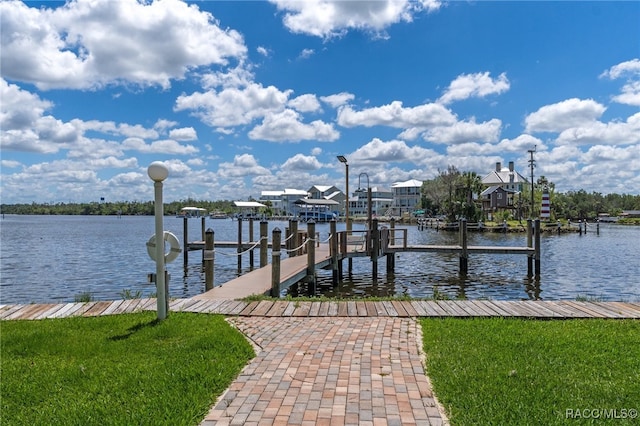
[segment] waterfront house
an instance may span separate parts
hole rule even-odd
[[[410,214],[414,212],[420,204],[421,196],[421,190],[423,182],[419,180],[412,179],[404,182],[397,182],[392,185],[391,189],[393,201],[390,212],[392,216],[398,216],[400,217],[406,214]]]
[[[385,216],[392,206],[393,202],[393,195],[391,190],[379,187],[371,187],[371,195],[372,217]],[[368,188],[359,188],[349,200],[349,209],[351,217],[356,217],[360,216],[364,217],[368,217]]]
[[[483,212],[485,212],[490,218],[493,213],[503,210],[515,210],[520,199],[524,185],[528,183],[526,178],[515,170],[513,161],[508,163],[508,167],[502,167],[501,163],[497,162],[494,170],[482,178],[482,185],[487,188],[481,194]]]

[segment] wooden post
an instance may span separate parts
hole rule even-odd
[[[278,298],[280,297],[280,280],[281,244],[281,230],[276,227],[272,232],[272,265],[271,296]]]
[[[188,263],[188,231],[188,218],[184,216],[183,221],[183,254],[184,266],[187,267]]]
[[[201,239],[204,243],[205,239],[206,232],[205,229],[205,216],[202,216],[201,221]],[[202,260],[204,263],[204,250],[203,248],[202,255]]]
[[[371,248],[370,253],[372,264],[372,277],[375,281],[378,276],[378,259],[380,247],[380,236],[378,228],[378,219],[372,219],[370,224],[371,242]]]
[[[307,224],[307,229],[308,239],[306,243],[307,253],[307,274],[308,290],[309,296],[315,295],[316,286],[315,277],[315,222],[311,219]]]
[[[288,255],[292,257],[299,254],[297,250],[292,250],[299,246],[299,241],[298,236],[299,238],[298,227],[298,220],[292,219],[289,227],[291,235],[288,246],[289,250]]]
[[[466,276],[468,272],[468,252],[467,247],[468,243],[467,238],[467,220],[464,218],[459,221],[460,235],[460,244],[462,248],[460,255],[460,275]]]
[[[337,224],[335,219],[330,220],[330,250],[332,269],[332,283],[334,286],[338,284],[338,245]]]
[[[242,225],[243,219],[239,217],[238,220],[237,246],[237,266],[238,272],[241,272],[242,266],[242,257],[240,253],[242,252]]]
[[[249,217],[249,242],[251,245],[254,241],[253,222],[253,217]],[[250,267],[252,270],[254,267],[254,251],[252,248],[249,253],[249,257]]]
[[[540,219],[536,219],[535,222],[535,277],[538,278],[540,277],[541,255],[541,249],[540,245],[541,241],[540,228]]]
[[[527,247],[529,248],[533,248],[532,224],[532,219],[527,219]],[[533,278],[533,255],[528,255],[527,258],[527,277],[531,278],[532,276]]]
[[[268,262],[268,223],[265,219],[260,222],[260,267],[265,267]]]
[[[213,288],[214,278],[214,230],[210,228],[205,231],[205,249],[203,250],[203,254],[205,274],[205,291],[211,290]]]
[[[386,254],[387,268],[387,272],[395,272],[395,256],[393,252]],[[395,220],[393,217],[390,221],[389,244],[391,245],[395,245]]]
[[[599,221],[597,221],[596,224],[596,234],[598,235],[600,234],[600,230]]]

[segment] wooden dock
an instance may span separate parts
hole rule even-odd
[[[204,299],[195,298],[171,300],[169,310],[173,312],[187,312],[233,316],[294,317],[430,317],[438,318],[447,317],[469,318],[490,317],[548,319],[585,319],[589,318],[614,319],[640,319],[640,303],[624,302],[537,301],[450,300],[434,301],[327,301],[317,302],[270,300],[249,302],[226,299]],[[84,317],[130,313],[145,311],[156,311],[156,299],[132,299],[130,300],[56,304],[32,304],[0,305],[0,320],[37,320],[49,318]]]
[[[202,300],[238,299],[245,298],[252,295],[266,295],[271,291],[272,281],[272,264],[270,263],[263,267],[249,272],[192,298]],[[303,255],[301,256],[289,257],[280,261],[280,288],[286,288],[300,281],[306,277],[308,262],[307,256]],[[331,259],[329,252],[329,246],[326,244],[322,244],[315,250],[315,268],[322,268],[330,265]]]

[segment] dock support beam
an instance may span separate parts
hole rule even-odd
[[[188,264],[188,254],[189,250],[188,239],[188,218],[184,216],[183,221],[183,257],[184,267],[186,268]]]
[[[380,235],[378,231],[378,219],[372,219],[370,223],[370,230],[371,242],[370,253],[372,264],[372,276],[373,280],[377,280],[378,276],[378,258],[380,250]]]
[[[206,217],[202,215],[201,220],[201,240],[204,241],[205,241],[206,232],[205,229],[206,226],[205,221]],[[204,255],[204,249],[202,252],[202,260],[204,263],[205,258]]]
[[[468,248],[467,227],[467,220],[464,218],[459,221],[459,232],[460,244],[462,248],[459,259],[459,272],[461,276],[466,276],[468,272],[468,253],[467,246]]]
[[[272,232],[272,263],[271,296],[278,298],[280,297],[280,284],[281,240],[281,230],[276,227]]]
[[[540,277],[541,259],[541,250],[540,246],[541,240],[540,223],[540,219],[536,219],[535,222],[535,277],[538,278]]]
[[[261,268],[267,265],[268,261],[268,222],[263,219],[260,223],[260,266]]]
[[[203,250],[203,254],[205,274],[205,291],[209,291],[213,288],[214,278],[214,230],[210,228],[205,231],[205,249]]]
[[[337,224],[335,219],[330,221],[330,250],[332,270],[332,283],[334,286],[338,284],[338,249]]]
[[[395,256],[392,252],[386,254],[387,273],[391,273],[395,271]],[[388,245],[395,245],[395,218],[391,218],[390,223],[389,240]]]
[[[254,223],[252,216],[249,219],[249,242],[253,244],[254,238],[253,240],[254,234],[253,230],[254,231],[253,227]],[[254,251],[252,248],[249,253],[249,261],[250,267],[253,271],[254,265]]]
[[[527,248],[533,248],[533,238],[532,234],[533,230],[532,225],[532,219],[527,219]],[[527,277],[529,278],[533,277],[533,256],[528,254],[527,259]]]
[[[307,271],[308,295],[311,296],[315,295],[316,290],[315,269],[315,249],[316,245],[315,236],[315,222],[312,220],[307,223],[307,232],[308,236],[306,244],[307,252]]]
[[[242,268],[242,257],[240,253],[242,252],[242,234],[243,222],[242,218],[239,217],[237,221],[238,223],[238,227],[237,240],[238,244],[237,249],[237,268],[239,273],[241,272]]]
[[[298,230],[298,221],[294,219],[289,221],[289,229],[290,235],[287,244],[288,253],[290,257],[296,256],[299,254],[297,250],[294,251],[293,249],[298,247],[300,243],[299,243],[298,239],[299,235]]]

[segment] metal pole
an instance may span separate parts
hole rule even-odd
[[[167,316],[167,312],[166,305],[167,295],[165,291],[165,269],[164,252],[165,248],[164,243],[163,214],[163,185],[162,181],[154,181],[155,201],[155,228],[156,250],[156,281],[157,303],[157,316],[158,320],[164,320]]]

